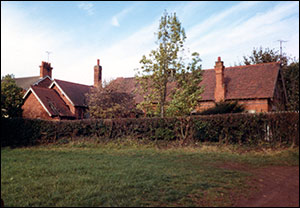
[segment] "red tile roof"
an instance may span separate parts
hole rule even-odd
[[[87,106],[85,94],[88,93],[92,86],[85,85],[81,84],[74,83],[66,81],[58,80],[59,79],[54,79],[54,80],[57,84],[68,97],[72,102],[75,106],[82,106],[86,107]]]
[[[275,86],[280,67],[280,65],[277,61],[272,63],[266,63],[254,65],[239,66],[231,67],[225,67],[224,72],[224,79],[226,90],[225,99],[229,100],[232,99],[246,99],[265,98],[269,98],[273,97],[274,93]],[[205,87],[204,91],[201,95],[203,101],[214,101],[214,93],[216,81],[214,69],[203,70],[203,79],[200,85]],[[119,84],[119,88],[123,91],[129,93],[133,93],[136,88],[136,81],[134,77],[129,78],[118,78],[114,81]],[[143,101],[143,96],[139,94],[135,93],[135,100],[137,104]],[[168,89],[169,93],[171,88],[175,87],[174,83],[170,83]]]
[[[226,91],[225,94],[225,99],[229,100],[232,99],[246,99],[265,98],[269,98],[273,97],[274,93],[275,86],[280,67],[280,65],[277,61],[272,63],[267,63],[254,65],[250,65],[231,67],[226,67],[224,71],[224,79]],[[215,77],[215,72],[213,68],[209,70],[204,70],[203,76],[203,80],[200,85],[205,86],[205,89],[201,96],[202,96],[202,100],[214,100],[214,93],[216,80]]]
[[[52,89],[41,87],[36,86],[32,86],[31,88],[38,98],[39,100],[42,104],[52,116],[70,117],[74,117],[74,115],[73,115],[68,107],[56,91]]]

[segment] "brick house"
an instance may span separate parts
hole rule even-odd
[[[203,79],[200,85],[204,87],[204,91],[201,96],[202,98],[198,106],[195,110],[200,111],[214,106],[216,102],[225,101],[238,101],[238,103],[243,104],[245,108],[248,112],[263,112],[285,110],[286,100],[286,92],[280,65],[278,62],[241,66],[229,67],[225,67],[219,56],[214,69],[203,70]],[[91,88],[100,86],[102,82],[102,69],[98,58],[97,64],[94,68],[94,85],[90,86],[56,79],[52,79],[52,68],[50,63],[42,62],[40,69],[40,77],[15,78],[16,83],[25,90],[23,110],[23,117],[28,118],[37,118],[49,120],[74,119],[82,119],[88,117],[87,113],[87,105],[85,95]],[[118,78],[114,81],[120,91],[134,95],[135,103],[137,104],[143,101],[143,96],[135,92],[137,84],[134,76],[129,78]],[[169,95],[172,90],[175,86],[175,82],[168,84],[167,94]],[[166,98],[169,100],[170,96]]]
[[[211,107],[214,107],[216,102],[225,101],[238,101],[239,104],[243,104],[246,111],[254,113],[255,112],[264,112],[285,110],[285,106],[287,101],[286,92],[280,65],[280,62],[267,63],[252,65],[229,67],[225,67],[219,56],[214,68],[214,69],[203,70],[203,79],[200,85],[204,87],[204,91],[201,95],[202,98],[198,106],[194,111],[201,111]],[[128,93],[134,93],[136,86],[136,82],[134,77],[130,78],[118,78],[114,81],[119,84],[119,88]],[[168,96],[175,85],[175,83],[171,83],[167,85],[167,101],[170,100]],[[135,94],[135,101],[137,104],[143,101],[143,95]]]
[[[49,120],[76,119],[82,119],[88,117],[87,112],[86,114],[87,106],[85,96],[93,86],[86,85],[60,80],[56,79],[52,79],[52,68],[50,63],[42,62],[40,69],[40,76],[36,77],[16,78],[16,84],[24,89],[25,93],[24,96],[23,112],[22,116],[25,118],[35,118]],[[97,64],[94,68],[94,86],[99,86],[101,80],[102,68],[98,59]]]

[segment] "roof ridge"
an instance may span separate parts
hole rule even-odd
[[[263,65],[276,64],[280,64],[280,62],[269,62],[265,63],[261,63],[248,65],[233,66],[231,67],[225,67],[225,69],[228,68],[235,68],[246,67]]]
[[[21,79],[34,78],[41,77],[39,76],[27,76],[29,77],[24,77],[12,78],[15,79]]]
[[[68,83],[73,84],[85,86],[90,87],[93,85],[89,85],[77,83],[63,80],[58,79],[54,79],[54,81],[59,81]]]

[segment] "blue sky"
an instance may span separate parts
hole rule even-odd
[[[156,48],[154,33],[158,30],[159,20],[165,9],[170,13],[176,12],[186,32],[187,39],[185,45],[189,52],[198,52],[202,60],[202,69],[212,69],[219,55],[224,62],[225,66],[232,66],[242,61],[244,55],[250,55],[254,47],[261,47],[279,50],[279,40],[288,40],[283,45],[283,52],[290,56],[299,59],[299,1],[231,1],[206,1],[117,1],[99,2],[91,1],[59,2],[11,2],[1,1],[1,75],[13,74],[17,77],[38,76],[40,61],[47,61],[47,51],[51,51],[50,60],[53,70],[53,78],[91,85],[93,84],[93,67],[99,57],[103,70],[103,78],[108,80],[120,77],[131,77],[135,75],[135,69],[141,66],[139,62],[143,55],[148,55],[152,49]]]

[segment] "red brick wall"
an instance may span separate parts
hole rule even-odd
[[[267,112],[271,110],[269,104],[268,99],[254,99],[252,100],[239,100],[238,103],[244,105],[246,111],[253,110],[256,112]],[[215,102],[211,101],[202,101],[204,102],[200,102],[199,106],[195,109],[198,111],[202,111],[215,106]]]
[[[25,118],[35,118],[49,120],[53,120],[46,111],[34,95],[35,94],[31,93],[30,94],[26,100],[22,107],[23,111],[22,116]]]
[[[268,99],[257,99],[253,100],[239,100],[238,102],[239,104],[243,104],[244,106],[246,111],[253,110],[255,110],[255,112],[266,112],[270,111],[268,101]]]

